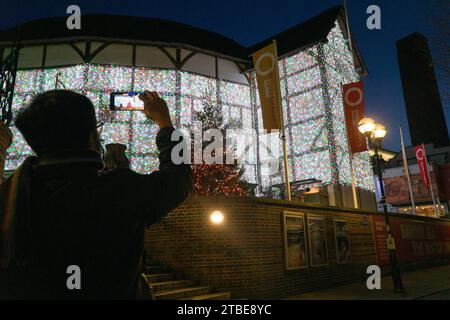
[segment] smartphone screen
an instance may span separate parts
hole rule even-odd
[[[140,92],[112,92],[110,100],[110,109],[116,111],[144,111],[144,103],[139,97]]]

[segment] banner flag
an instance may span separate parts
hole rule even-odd
[[[424,144],[415,147],[415,153],[419,167],[422,177],[425,186],[430,187],[430,178],[428,168]]]
[[[364,92],[363,81],[352,83],[343,86],[343,98],[345,118],[350,149],[350,153],[357,153],[367,151],[367,147],[366,138],[359,132],[358,125],[360,120],[364,118],[365,111],[364,98]]]
[[[276,45],[274,42],[269,45],[261,49],[253,54],[253,62],[255,70],[262,112],[263,122],[264,129],[271,131],[272,130],[282,130],[282,119],[280,119],[281,111],[281,97],[279,79],[278,61]]]

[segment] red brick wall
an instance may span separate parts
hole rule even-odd
[[[235,197],[202,197],[188,199],[184,204],[170,214],[158,224],[151,227],[146,234],[146,249],[150,255],[177,270],[183,272],[190,278],[199,280],[220,290],[231,291],[234,298],[281,298],[323,287],[327,287],[364,279],[367,265],[376,264],[376,260],[370,218],[367,225],[363,223],[364,213],[354,213],[294,205],[282,201]],[[281,213],[285,210],[325,215],[329,265],[294,271],[286,271],[284,264],[284,243]],[[352,263],[347,265],[337,265],[333,221],[333,217],[346,218],[348,223],[352,253]],[[213,225],[208,218],[213,210],[221,210],[226,218],[222,225]]]

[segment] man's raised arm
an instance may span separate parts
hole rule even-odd
[[[139,185],[148,185],[152,187],[148,190],[152,193],[147,195],[147,199],[142,199],[149,210],[145,210],[147,224],[150,224],[160,219],[186,199],[193,188],[192,181],[192,175],[190,165],[182,163],[177,165],[173,163],[171,156],[172,150],[180,141],[171,141],[172,134],[174,130],[166,102],[158,96],[156,92],[144,91],[146,92],[138,97],[144,101],[145,108],[144,112],[147,117],[158,125],[160,129],[157,135],[156,142],[159,152],[159,170],[149,175],[142,175]]]

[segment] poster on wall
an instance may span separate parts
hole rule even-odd
[[[335,219],[334,222],[335,235],[336,245],[336,249],[337,263],[342,264],[351,263],[351,256],[350,243],[348,233],[348,225],[346,220]]]
[[[311,266],[323,266],[328,264],[327,245],[326,240],[326,236],[325,221],[323,216],[313,215],[308,215],[307,219],[308,221],[309,244],[310,252]]]
[[[296,270],[308,267],[307,254],[306,236],[305,229],[305,222],[304,215],[300,213],[284,212],[283,216],[284,236],[285,258],[285,266],[287,270]]]

